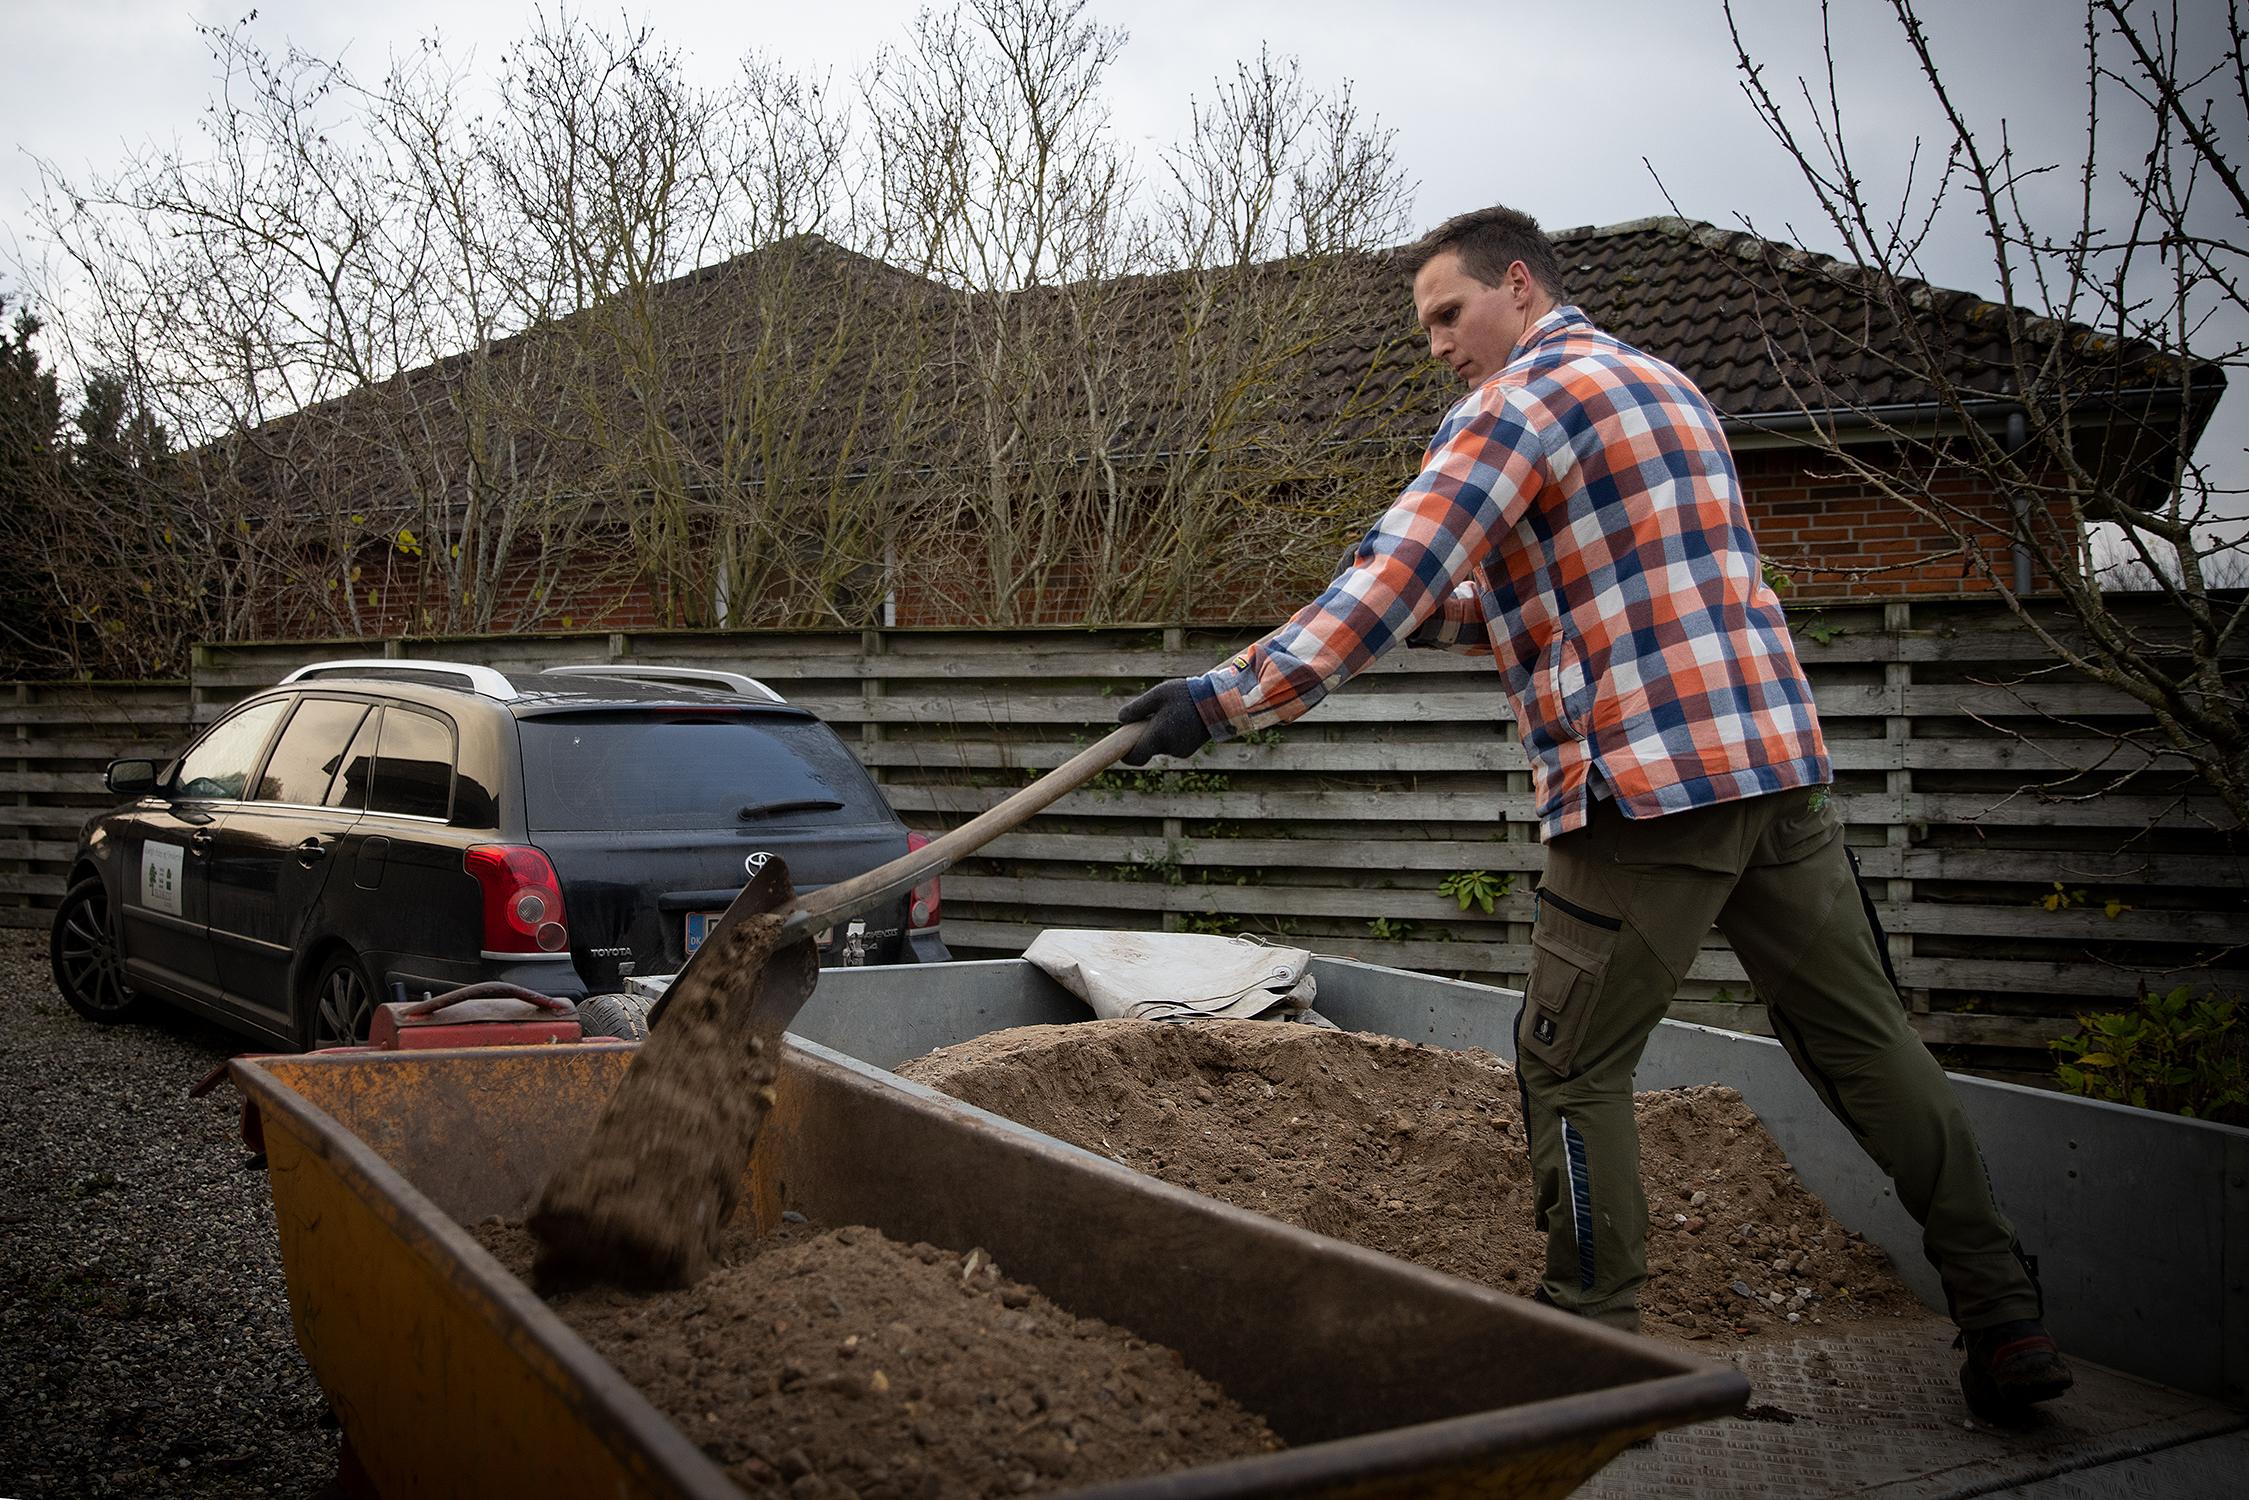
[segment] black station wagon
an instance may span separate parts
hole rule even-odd
[[[920,845],[831,728],[749,677],[677,668],[590,666],[511,674],[468,664],[378,660],[319,663],[241,701],[169,765],[121,759],[108,767],[109,789],[134,800],[88,822],[53,929],[52,964],[65,1000],[92,1020],[125,1020],[147,1000],[173,1002],[272,1043],[313,1048],[364,1040],[377,999],[497,979],[572,998],[619,990],[626,975],[674,972],[766,854],[782,856],[800,893],[851,877]],[[821,938],[825,964],[943,961],[938,890],[934,879],[898,903]]]

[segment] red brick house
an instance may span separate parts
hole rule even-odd
[[[735,259],[274,423],[205,453],[207,466],[255,502],[263,526],[294,525],[295,576],[267,633],[304,635],[753,623],[918,624],[1269,620],[1296,600],[1406,479],[1456,387],[1421,347],[1398,254],[988,294],[951,289],[815,239]],[[1999,566],[2026,524],[2075,526],[2046,499],[2002,494],[1928,445],[1977,430],[1992,444],[2021,445],[2020,324],[1976,297],[1917,285],[1886,303],[1855,270],[1740,233],[1668,217],[1556,234],[1573,300],[1609,331],[1683,368],[1725,417],[1760,542],[1799,600],[1894,597],[1986,588],[1954,533],[1869,484],[1867,467],[1959,507]],[[2124,398],[2077,416],[2097,466],[2162,459],[2141,434],[2183,430],[2155,362],[2051,327],[2055,351],[2108,360]],[[2217,392],[2197,380],[2184,431],[2198,433]],[[1847,463],[1812,440],[1822,430],[1866,465]]]

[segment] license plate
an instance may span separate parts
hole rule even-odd
[[[716,926],[723,915],[722,911],[687,912],[685,919],[684,955],[691,955],[697,950],[707,936]]]
[[[723,916],[723,911],[703,911],[685,913],[684,956],[691,956],[701,945],[710,932],[714,930]],[[833,927],[819,933],[815,940],[817,946],[823,953],[830,947],[834,936]],[[863,928],[863,923],[853,923],[854,928]]]

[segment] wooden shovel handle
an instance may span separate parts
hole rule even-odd
[[[1147,723],[1126,724],[975,818],[898,859],[804,897],[789,908],[780,939],[782,945],[866,912],[938,874],[958,860],[1020,825],[1117,762],[1138,743]]]

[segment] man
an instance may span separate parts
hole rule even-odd
[[[2046,1333],[2033,1272],[1994,1202],[1969,1126],[1940,1069],[1909,1026],[1843,841],[1812,695],[1758,556],[1718,416],[1682,373],[1600,331],[1567,300],[1555,250],[1529,216],[1498,207],[1453,218],[1415,247],[1413,292],[1432,349],[1470,388],[1444,419],[1413,482],[1359,543],[1327,590],[1278,630],[1209,674],[1153,687],[1118,715],[1148,725],[1129,764],[1293,719],[1400,642],[1493,654],[1522,733],[1547,850],[1517,1044],[1539,1224],[1549,1238],[1541,1301],[1635,1330],[1647,1231],[1630,1089],[1637,1060],[1713,923],[1728,937],[1801,1073],[1891,1178],[1920,1224],[1966,1350],[1962,1388],[1976,1412],[2003,1421],[2068,1388],[2072,1376]]]

